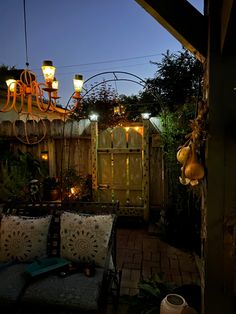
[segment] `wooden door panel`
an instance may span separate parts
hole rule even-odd
[[[142,191],[142,177],[143,173],[142,166],[142,139],[143,131],[142,127],[138,128],[139,131],[130,128],[127,132],[125,128],[119,127],[112,130],[107,130],[100,133],[98,143],[98,158],[97,162],[98,166],[98,195],[100,200],[107,201],[114,201],[119,200],[121,206],[143,206]]]
[[[142,187],[142,162],[141,153],[136,153],[138,154],[130,154],[129,157],[129,186],[131,190],[133,186],[136,190],[138,187],[141,191]]]
[[[111,164],[111,154],[107,153],[99,153],[98,156],[98,185],[100,184],[105,185],[103,184],[110,185],[111,185],[111,175],[112,171]]]
[[[121,188],[126,188],[127,184],[127,155],[125,154],[113,154],[113,185],[119,185],[123,187]]]
[[[126,136],[126,132],[124,128],[118,127],[120,128],[115,128],[113,131],[113,148],[126,148],[127,146]]]

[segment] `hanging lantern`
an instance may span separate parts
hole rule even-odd
[[[41,158],[43,161],[47,161],[48,159],[48,151],[42,151],[41,154]]]
[[[74,94],[73,98],[78,99],[82,98],[81,97],[80,94],[82,90],[84,81],[83,78],[83,76],[79,74],[76,74],[74,79],[73,80],[75,95]]]
[[[42,70],[46,84],[46,88],[44,90],[48,91],[52,91],[52,85],[54,78],[56,68],[53,65],[52,61],[48,60],[45,60],[43,63]]]
[[[115,107],[114,105],[114,115],[118,115],[120,116],[125,114],[125,106],[119,103],[119,105],[118,103]]]

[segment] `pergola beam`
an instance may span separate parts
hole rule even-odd
[[[207,51],[207,22],[204,16],[189,3],[188,1],[184,0],[134,0],[138,3],[151,15],[165,28],[179,41],[198,58],[202,62],[205,60]]]
[[[224,54],[231,55],[235,55],[236,53],[236,42],[235,38],[236,22],[236,0],[224,0],[226,1],[222,1],[221,20],[221,50]]]

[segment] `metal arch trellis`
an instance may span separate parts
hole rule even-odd
[[[87,79],[84,83],[84,84],[88,83],[88,82],[96,77],[103,75],[112,74],[113,74],[114,78],[113,79],[109,79],[105,80],[105,82],[118,81],[127,81],[135,83],[140,85],[143,87],[147,86],[146,85],[146,81],[144,80],[140,77],[136,75],[129,72],[121,71],[105,71],[107,72],[102,72],[94,75]],[[133,79],[122,78],[118,78],[117,74],[120,74],[132,76],[132,77],[137,79],[139,81],[137,81]],[[101,82],[94,86],[94,88],[99,85],[103,83],[104,82]],[[86,92],[87,93],[91,90],[87,91],[84,89]]]
[[[103,80],[103,81],[97,83],[91,87],[92,88],[87,89],[83,86],[84,95],[83,93],[81,96],[81,100],[94,89],[99,86],[105,83],[117,81],[122,81],[131,82],[139,85],[143,87],[143,89],[146,85],[146,81],[144,80],[140,77],[136,75],[129,72],[121,71],[104,71],[106,72],[101,72],[90,77],[86,80],[84,81],[84,85],[86,84],[93,79],[99,76],[110,74],[113,74],[113,78]],[[116,75],[121,74],[132,76],[132,77],[137,79],[138,80],[126,78],[120,78]],[[68,100],[66,105],[64,109],[67,110],[71,100],[73,97],[74,93],[74,91]],[[69,113],[75,110],[75,108],[74,108],[70,110]]]
[[[129,82],[137,84],[143,87],[144,89],[147,85],[147,81],[146,81],[137,75],[129,72],[123,71],[104,71],[106,72],[101,72],[90,77],[86,80],[84,81],[84,85],[85,85],[93,79],[99,76],[112,74],[114,78],[109,78],[97,83],[91,87],[92,88],[86,89],[83,85],[83,89],[84,93],[81,96],[81,101],[86,96],[94,89],[99,86],[105,83],[112,82],[122,81],[125,82]],[[73,97],[74,93],[73,92],[64,108],[66,112],[67,109],[68,111],[68,107],[70,102]],[[162,102],[158,94],[154,93],[156,94],[153,94],[154,98],[162,105]],[[118,75],[126,75],[131,77],[133,78],[122,77],[118,77]],[[75,105],[74,108],[70,109],[68,113],[68,114],[74,111],[76,107]]]
[[[82,95],[82,99],[83,98],[95,88],[99,86],[104,83],[118,81],[124,81],[134,83],[139,85],[143,87],[144,89],[147,85],[147,81],[142,79],[141,77],[132,73],[124,71],[105,71],[107,72],[102,72],[94,75],[84,81],[84,85],[90,81],[91,80],[97,77],[102,75],[113,74],[114,78],[107,79],[102,81],[102,82],[97,83],[87,90],[87,89],[83,87],[83,90],[86,92]],[[154,98],[162,105],[162,102],[158,94],[154,93],[156,94],[153,93]],[[133,77],[134,79],[127,78],[123,77],[118,77],[119,74],[127,75]],[[73,94],[71,97],[72,98]]]

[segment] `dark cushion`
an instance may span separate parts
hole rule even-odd
[[[21,293],[27,282],[27,279],[25,275],[25,270],[27,266],[27,264],[21,263],[20,264],[16,264],[10,265],[5,267],[4,264],[0,264],[0,303],[3,304],[8,304],[17,302],[19,297],[20,297]]]
[[[37,279],[28,286],[21,300],[24,305],[30,306],[30,304],[39,305],[57,307],[67,309],[76,309],[88,311],[98,310],[99,304],[99,300],[104,270],[101,268],[96,268],[94,277],[87,277],[82,273],[75,273],[66,277],[60,277],[54,274],[49,276]]]

